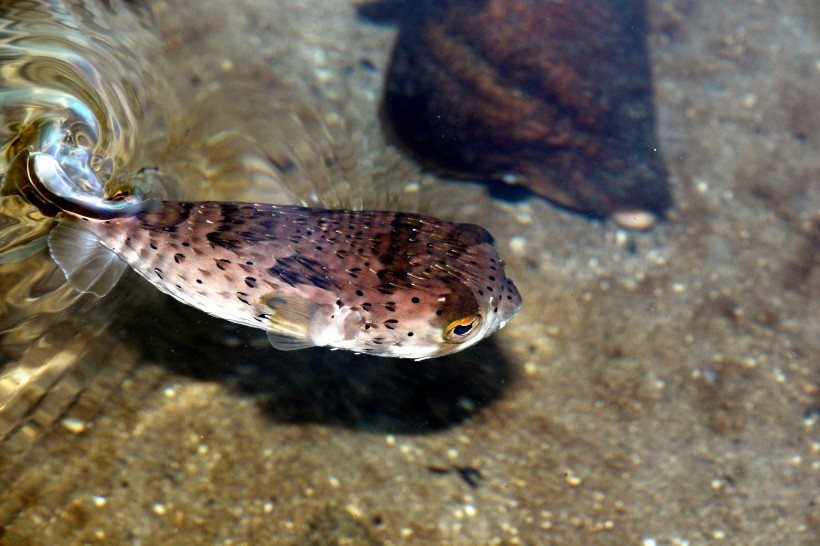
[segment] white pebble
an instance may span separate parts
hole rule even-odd
[[[65,418],[61,420],[61,425],[67,430],[75,434],[79,434],[85,431],[87,424],[86,422],[80,419],[74,418]]]
[[[617,225],[623,228],[633,230],[646,230],[654,226],[656,219],[655,215],[648,211],[636,210],[625,210],[613,213],[612,218]]]
[[[527,239],[523,236],[517,235],[510,238],[509,243],[510,250],[514,255],[521,256],[525,255],[527,252]]]

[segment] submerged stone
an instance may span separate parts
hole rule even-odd
[[[381,113],[396,143],[413,153],[424,166],[448,175],[523,184],[532,191],[559,204],[594,216],[608,216],[623,211],[648,213],[652,218],[662,216],[671,204],[667,175],[656,138],[651,77],[646,42],[644,2],[617,0],[423,0],[404,16],[387,77]]]

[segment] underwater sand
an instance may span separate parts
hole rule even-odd
[[[42,436],[14,470],[16,479],[0,508],[0,545],[112,544],[589,545],[820,544],[820,156],[820,12],[811,1],[706,2],[650,0],[651,48],[662,152],[670,170],[676,203],[670,218],[648,233],[630,233],[559,209],[538,199],[510,203],[492,198],[484,185],[424,178],[421,209],[448,219],[480,223],[494,234],[526,303],[516,320],[490,340],[451,358],[420,362],[360,359],[338,352],[278,353],[266,347],[264,334],[235,328],[151,294],[153,288],[131,276],[133,306],[121,306],[105,347],[93,355],[105,362],[106,381]],[[379,141],[375,109],[394,31],[359,20],[346,0],[201,2],[152,2],[173,71],[170,82],[204,134],[219,126],[255,122],[272,100],[286,100],[282,78],[319,83],[313,97],[338,107],[360,135]],[[207,197],[244,197],[212,186]]]

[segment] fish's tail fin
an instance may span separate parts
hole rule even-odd
[[[3,179],[0,191],[3,195],[21,195],[44,215],[53,217],[62,212],[68,213],[48,234],[48,245],[51,256],[64,273],[70,285],[79,292],[104,296],[116,284],[128,265],[113,252],[102,245],[95,234],[82,226],[81,218],[103,219],[134,213],[141,209],[142,202],[136,198],[115,202],[81,193],[62,169],[56,159],[46,154],[24,150],[13,159]],[[11,259],[21,253],[15,246],[16,253],[9,253],[5,258]],[[4,255],[0,255],[0,263],[4,261]]]
[[[82,226],[82,221],[76,218],[66,217],[50,233],[48,239],[48,247],[53,260],[58,264],[72,288],[82,293],[90,293],[101,297],[107,294],[118,282],[127,267],[127,263],[114,252],[102,245],[97,235]]]

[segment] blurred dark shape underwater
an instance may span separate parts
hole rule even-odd
[[[525,185],[528,189],[561,205],[595,216],[614,216],[617,221],[628,213],[661,218],[672,204],[667,172],[660,155],[656,136],[651,76],[646,41],[645,7],[643,1],[609,0],[427,0],[399,3],[384,0],[360,6],[360,13],[376,22],[398,16],[400,29],[386,82],[382,106],[385,122],[394,139],[427,167],[444,174],[474,179],[490,179]]]

